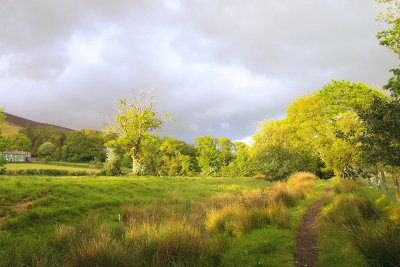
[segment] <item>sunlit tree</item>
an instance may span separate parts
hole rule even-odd
[[[154,108],[154,95],[150,94],[148,95],[142,91],[139,94],[134,96],[133,100],[128,100],[124,98],[120,99],[119,104],[118,112],[112,122],[110,122],[104,132],[110,134],[114,134],[119,137],[107,143],[108,147],[117,146],[121,146],[129,149],[129,154],[132,159],[132,171],[134,175],[138,174],[141,168],[140,164],[139,153],[142,139],[145,134],[149,134],[154,130],[161,128],[163,123],[162,116],[168,116],[172,119],[169,113],[162,114],[155,111]]]

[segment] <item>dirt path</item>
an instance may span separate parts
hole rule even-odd
[[[24,212],[27,210],[28,206],[33,205],[34,201],[35,201],[53,193],[51,189],[50,191],[46,193],[42,196],[36,199],[23,199],[16,203],[12,205],[7,205],[0,207],[0,210],[9,209],[14,210],[19,214]],[[8,217],[6,216],[4,217],[0,217],[0,223],[6,218]]]
[[[22,200],[15,204],[14,205],[6,206],[1,207],[1,209],[5,209],[8,208],[12,210],[15,210],[18,214],[22,213],[26,211],[29,205],[33,205],[33,204],[36,199],[34,200]],[[0,222],[1,224],[2,220],[6,218],[7,217],[0,217]]]
[[[317,235],[318,231],[316,222],[317,216],[320,212],[322,203],[331,196],[332,192],[331,187],[328,187],[325,192],[322,198],[314,202],[307,210],[303,217],[303,221],[298,231],[296,239],[296,251],[294,255],[294,266],[314,266],[318,258],[319,252],[316,248],[318,242]]]

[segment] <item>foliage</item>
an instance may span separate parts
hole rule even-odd
[[[383,88],[390,91],[393,97],[399,98],[400,96],[400,69],[392,69],[391,72],[393,73],[393,77],[392,77],[389,79],[387,84],[383,86]]]
[[[23,134],[19,133],[14,133],[16,134],[11,134],[7,136],[6,142],[7,146],[7,150],[12,151],[20,151],[31,152],[32,150],[32,143],[28,137]]]
[[[400,248],[400,242],[398,237],[400,233],[399,209],[397,205],[381,196],[381,193],[369,188],[363,188],[354,181],[341,179],[336,187],[341,189],[336,193],[338,194],[324,212],[324,222],[325,231],[332,236],[337,234],[344,243],[348,239],[357,250],[362,253],[370,266],[397,266],[400,261],[400,256],[398,252]]]
[[[232,152],[234,148],[234,145],[228,138],[224,137],[219,139],[218,138],[218,142],[217,146],[220,153],[221,162],[221,166],[228,166],[231,161],[233,158]]]
[[[380,3],[385,3],[387,8],[385,12],[381,12],[378,18],[378,20],[388,23],[391,28],[378,32],[377,37],[380,41],[380,45],[387,47],[390,49],[400,57],[400,0],[375,0]]]
[[[362,161],[359,148],[358,136],[362,133],[363,127],[362,121],[359,119],[356,111],[361,108],[366,108],[370,106],[374,97],[381,97],[382,93],[366,86],[359,82],[353,83],[342,81],[332,81],[332,83],[326,85],[320,90],[313,95],[309,95],[298,99],[289,106],[287,112],[288,121],[296,132],[296,134],[303,144],[312,148],[314,155],[318,156],[325,164],[327,168],[335,170],[339,175],[344,170],[350,166],[360,164]]]
[[[45,142],[38,148],[38,152],[39,156],[44,157],[51,155],[54,151],[55,148],[53,144],[49,142]]]
[[[221,160],[220,153],[217,147],[218,140],[209,136],[203,136],[201,137],[197,137],[195,141],[196,147],[198,154],[197,158],[199,166],[201,170],[202,174],[207,175],[217,174],[221,168]]]
[[[111,176],[115,176],[121,174],[120,158],[119,157],[115,150],[115,148],[110,147],[108,148],[107,149],[107,157],[104,166],[105,174]]]
[[[235,151],[233,155],[233,160],[230,162],[229,167],[229,174],[233,176],[246,177],[251,176],[253,173],[253,160],[250,153],[250,147],[245,144],[241,142],[235,142],[234,145],[234,149]]]
[[[36,154],[40,145],[46,142],[50,142],[54,144],[56,147],[56,149],[62,146],[65,139],[65,135],[64,133],[49,126],[45,126],[31,127],[29,123],[28,123],[25,128],[20,130],[19,133],[21,133],[25,135],[31,140],[32,144],[32,152]]]
[[[270,179],[274,180],[279,179],[283,179],[295,172],[300,171],[307,171],[316,172],[318,168],[318,159],[313,156],[311,152],[305,149],[298,140],[287,120],[281,120],[279,121],[265,121],[258,127],[258,132],[254,137],[254,143],[252,149],[252,153],[254,164],[254,168],[257,173],[264,174]]]
[[[86,162],[94,160],[101,161],[105,159],[106,155],[104,148],[104,143],[105,141],[103,137],[99,135],[86,135],[81,132],[75,131],[67,134],[65,139],[64,144],[61,148],[60,153],[63,160],[71,162],[79,162],[86,161]]]
[[[141,168],[138,156],[140,149],[142,138],[145,134],[148,134],[152,131],[160,128],[163,122],[161,118],[162,114],[158,113],[153,110],[154,101],[154,97],[151,93],[146,100],[146,95],[142,90],[139,95],[134,97],[133,101],[129,101],[123,98],[119,101],[119,110],[113,121],[107,127],[104,132],[118,136],[117,139],[107,142],[108,147],[122,146],[130,149],[129,154],[132,158],[132,170],[133,174],[138,174]],[[169,116],[169,114],[165,112],[164,116]]]

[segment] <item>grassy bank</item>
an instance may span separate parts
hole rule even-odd
[[[400,208],[396,202],[390,197],[385,196],[382,192],[373,188],[367,187],[356,181],[336,178],[335,190],[335,196],[326,206],[323,213],[324,218],[323,223],[324,234],[320,236],[321,246],[321,253],[319,265],[322,266],[334,265],[339,266],[398,266],[400,262]]]

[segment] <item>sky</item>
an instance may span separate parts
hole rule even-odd
[[[371,0],[161,0],[81,0],[77,1],[33,0],[0,0],[0,106],[7,112],[36,121],[54,124],[78,130],[84,128],[102,129],[118,110],[118,100],[123,97],[130,99],[139,91],[154,91],[157,112],[170,112],[177,122],[166,122],[159,134],[191,142],[198,136],[227,137],[233,140],[243,140],[255,134],[259,123],[266,119],[284,119],[287,106],[299,96],[316,91],[332,80],[360,81],[367,85],[382,87],[390,77],[389,70],[398,65],[397,58],[388,48],[380,47],[375,34],[388,26],[375,20],[382,6]]]

